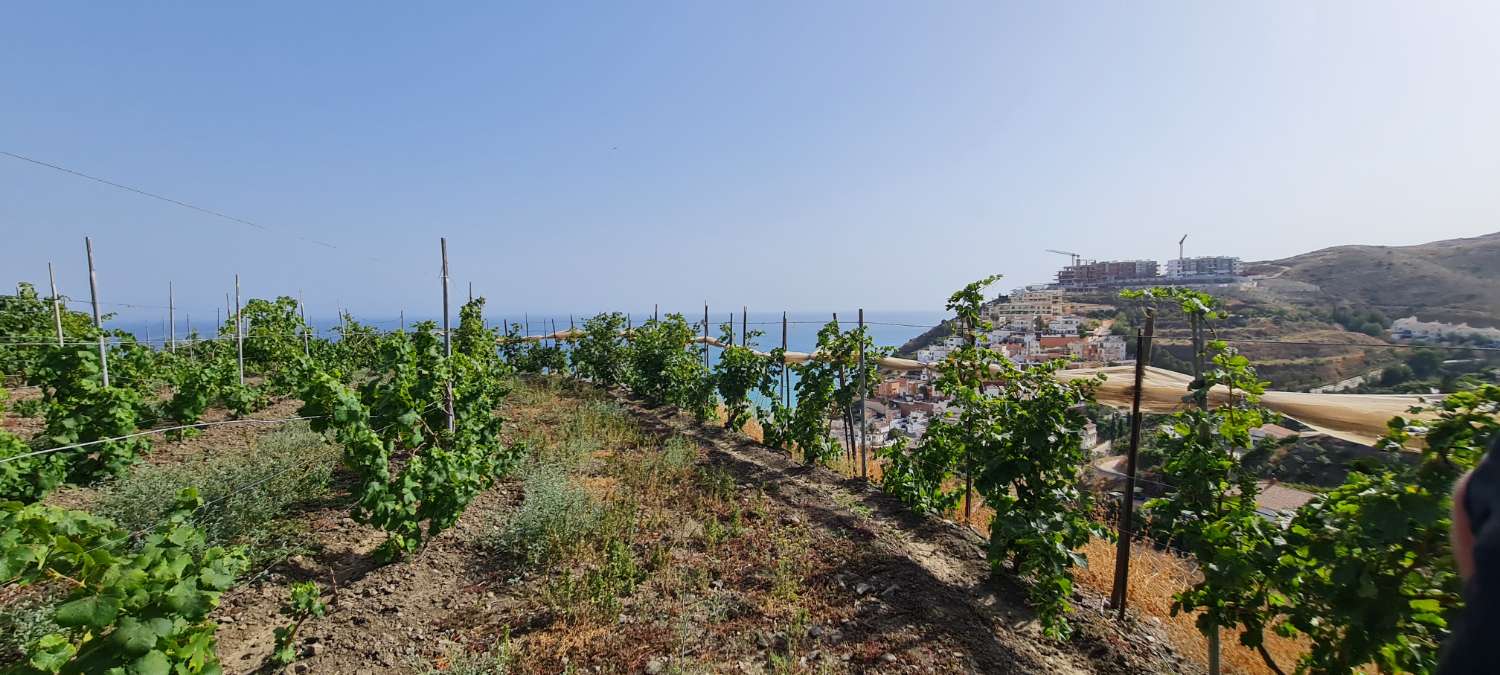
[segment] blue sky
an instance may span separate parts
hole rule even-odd
[[[991,272],[1006,273],[1004,287],[1047,280],[1063,258],[1043,251],[1055,247],[1097,258],[1169,258],[1185,232],[1188,252],[1266,259],[1343,243],[1406,244],[1500,230],[1500,42],[1492,39],[1500,6],[1492,3],[874,3],[267,3],[227,8],[198,3],[54,3],[11,5],[0,56],[0,148],[204,206],[267,226],[262,231],[0,156],[0,267],[6,278],[45,281],[46,261],[56,261],[65,293],[86,296],[82,236],[94,236],[106,301],[162,303],[170,279],[184,308],[210,313],[240,271],[248,296],[304,292],[315,315],[342,304],[361,314],[425,313],[437,310],[437,236],[448,236],[455,285],[473,282],[498,311],[592,312],[600,309],[750,305],[752,309],[936,308],[953,288]]]

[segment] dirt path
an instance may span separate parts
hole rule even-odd
[[[691,435],[709,448],[708,461],[728,467],[740,480],[774,486],[778,501],[828,530],[845,532],[859,543],[860,558],[849,561],[869,585],[882,589],[883,605],[861,617],[869,633],[899,631],[910,616],[923,616],[928,639],[943,638],[962,644],[968,657],[966,666],[982,672],[1182,672],[1185,665],[1153,634],[1148,641],[1143,627],[1133,626],[1134,634],[1128,634],[1098,611],[1105,599],[1085,593],[1075,597],[1077,634],[1070,644],[1061,645],[1045,639],[1031,613],[1023,608],[1019,589],[987,582],[988,566],[983,553],[984,540],[970,530],[951,522],[916,515],[899,502],[862,480],[846,478],[832,471],[798,464],[787,456],[716,428],[705,428],[681,416],[664,414],[631,402],[631,410],[657,428]],[[897,663],[906,662],[900,642],[889,644]],[[911,643],[907,649],[921,649],[921,643]]]

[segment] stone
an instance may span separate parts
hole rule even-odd
[[[654,657],[646,664],[645,672],[651,675],[656,675],[662,672],[666,666],[665,661],[659,657]]]

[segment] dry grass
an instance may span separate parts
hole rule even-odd
[[[1159,619],[1168,638],[1179,653],[1206,668],[1207,639],[1195,625],[1197,613],[1182,613],[1172,616],[1172,596],[1197,582],[1199,575],[1191,562],[1175,554],[1137,543],[1132,548],[1127,605],[1143,615]],[[1088,566],[1074,570],[1075,581],[1105,595],[1112,592],[1117,545],[1096,537],[1080,551],[1088,558]],[[1255,650],[1239,644],[1236,633],[1225,631],[1221,636],[1221,664],[1225,672],[1268,675],[1272,673]],[[1265,637],[1267,650],[1283,669],[1289,671],[1306,650],[1296,641],[1268,632]],[[975,494],[968,525],[982,535],[986,535],[996,513]],[[847,476],[858,476],[859,464],[847,462],[841,455],[829,467]],[[959,505],[944,517],[963,523],[964,504],[961,500]],[[871,480],[879,483],[880,463],[872,461],[870,467]],[[948,487],[961,488],[961,482],[953,480]]]
[[[1192,563],[1172,553],[1136,543],[1131,548],[1129,582],[1127,588],[1127,606],[1140,614],[1159,619],[1166,635],[1178,652],[1201,666],[1205,664],[1207,640],[1195,625],[1197,613],[1181,613],[1171,616],[1172,595],[1197,582],[1199,575]],[[1112,593],[1117,544],[1095,538],[1081,550],[1090,562],[1087,567],[1075,570],[1075,581],[1104,594]],[[1255,650],[1239,644],[1236,633],[1224,631],[1220,638],[1222,667],[1225,672],[1253,674],[1272,673]],[[1306,649],[1296,641],[1267,632],[1265,637],[1267,650],[1284,671],[1289,672]]]

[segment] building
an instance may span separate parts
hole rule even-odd
[[[1086,320],[1082,317],[1071,315],[1055,317],[1047,326],[1048,330],[1054,333],[1061,334],[1077,334]]]
[[[993,304],[986,308],[986,318],[997,327],[1012,327],[1030,330],[1030,323],[1039,316],[1045,321],[1049,321],[1053,318],[1073,313],[1074,304],[1067,299],[1064,292],[1060,290],[1046,290],[1018,289],[1009,296],[1006,301]]]
[[[1171,279],[1199,280],[1226,279],[1243,276],[1243,267],[1239,257],[1221,256],[1203,256],[1197,257],[1172,259],[1167,261],[1167,277]]]
[[[1088,336],[1083,346],[1082,359],[1086,361],[1108,363],[1124,361],[1126,357],[1126,343],[1123,337],[1114,335]]]
[[[1128,261],[1091,261],[1065,267],[1057,273],[1057,282],[1058,286],[1074,288],[1115,285],[1154,280],[1158,275],[1158,262],[1151,260],[1132,260]]]

